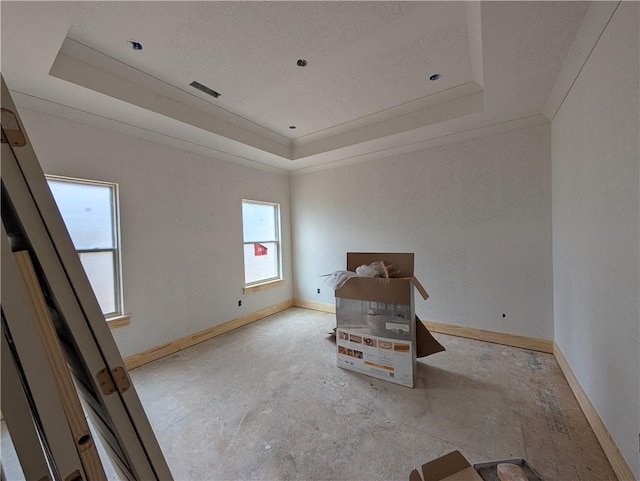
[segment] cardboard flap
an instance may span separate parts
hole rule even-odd
[[[469,481],[478,480],[482,481],[482,479],[460,452],[456,450],[441,457],[422,465],[422,472],[424,481],[437,481],[450,480],[448,481],[460,480]],[[458,474],[464,477],[450,477]]]
[[[346,298],[360,300],[365,300],[398,304],[410,304],[412,295],[410,279],[397,278],[389,279],[374,277],[352,277],[341,287],[334,292],[336,297]]]
[[[346,281],[344,285],[335,290],[335,296],[345,298],[383,302],[398,304],[410,304],[412,294],[411,289],[412,285],[426,301],[429,295],[421,284],[415,277],[403,278],[392,278],[388,279],[376,277],[352,277]]]
[[[413,469],[410,474],[409,479],[409,481],[422,481],[422,479],[419,473],[416,469]]]
[[[420,319],[416,315],[416,357],[419,358],[428,356],[446,350],[432,335]]]
[[[430,297],[426,290],[422,285],[417,278],[412,276],[410,280],[416,289],[420,294],[424,300],[426,300]]]
[[[472,466],[470,466],[462,470],[456,472],[446,477],[441,479],[441,481],[484,481],[482,477],[478,473]]]

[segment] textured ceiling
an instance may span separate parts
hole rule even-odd
[[[300,137],[420,98],[456,85],[472,80],[464,3],[460,2],[245,2],[205,2],[163,5],[156,9],[144,2],[135,2],[113,8],[109,2],[87,5],[69,30],[68,37],[179,88],[191,91],[188,85],[194,79],[223,94],[217,99],[203,98],[258,124],[291,138]],[[137,52],[129,47],[128,38],[143,42],[144,50]],[[427,77],[436,72],[443,76],[436,82],[430,82]],[[308,61],[307,68],[296,67],[296,61],[302,58]],[[151,21],[141,22],[147,16]]]
[[[586,2],[204,2],[2,2],[2,72],[20,107],[36,109],[235,161],[256,163],[288,170],[306,169],[349,159],[364,160],[404,149],[425,147],[431,142],[494,128],[498,125],[526,125],[545,121],[541,114],[590,3]],[[223,94],[216,100],[187,86],[194,79]],[[135,52],[127,40],[141,41],[145,49]],[[298,58],[309,60],[306,68],[295,66]],[[433,83],[427,78],[436,72],[442,77]]]

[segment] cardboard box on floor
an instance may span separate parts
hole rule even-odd
[[[419,472],[417,468],[412,470],[409,477],[409,481],[484,481],[475,469],[459,451],[454,451],[448,454],[422,465]]]
[[[446,349],[434,338],[415,314],[414,297],[414,288],[426,300],[429,296],[420,282],[414,275],[414,253],[352,253],[347,255],[347,270],[354,271],[360,266],[382,261],[387,265],[393,265],[399,269],[401,277],[387,278],[353,277],[335,291],[338,330],[337,349],[338,366],[410,387],[414,386],[416,374],[416,358],[424,357]],[[368,301],[403,308],[405,313],[404,323],[410,323],[409,319],[414,319],[414,326],[407,327],[409,331],[406,336],[399,336],[376,334],[365,326],[354,326],[342,318],[341,300],[345,300]],[[390,355],[386,355],[375,346],[388,344]],[[409,349],[406,356],[395,348]],[[397,325],[390,318],[387,327]]]
[[[503,459],[479,463],[471,465],[468,461],[460,452],[456,450],[434,460],[424,464],[419,468],[414,468],[409,475],[409,481],[489,481],[498,479],[498,472],[497,468],[504,463],[519,466],[526,477],[529,481],[543,481],[542,476],[538,473],[522,458],[517,458]]]

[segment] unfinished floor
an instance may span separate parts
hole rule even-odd
[[[615,480],[615,476],[552,355],[444,335],[435,335],[448,350],[419,361],[418,380],[413,390],[335,367],[335,346],[327,334],[335,324],[335,315],[293,308],[132,371],[131,376],[176,480],[321,480],[407,480],[411,468],[457,448],[472,462],[523,456],[547,481],[589,480]],[[20,479],[7,449],[8,437],[3,425],[3,466],[7,480]]]

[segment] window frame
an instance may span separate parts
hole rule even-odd
[[[243,266],[244,293],[248,293],[260,290],[259,287],[272,284],[279,285],[283,282],[282,267],[282,255],[281,232],[281,219],[280,204],[276,202],[261,201],[243,198],[241,202],[242,231],[243,249],[243,258],[242,256]],[[246,245],[262,244],[260,243],[274,243],[277,248],[277,273],[275,277],[265,278],[247,283],[246,280],[246,268],[244,256],[244,249]],[[245,222],[244,215],[242,208],[246,204],[264,205],[273,207],[275,211],[274,219],[276,239],[249,241],[244,241]]]
[[[46,181],[63,182],[74,184],[87,185],[91,186],[106,187],[111,190],[111,199],[112,207],[111,226],[114,248],[77,249],[74,244],[74,248],[80,259],[81,254],[87,254],[105,252],[113,252],[114,301],[115,311],[106,313],[102,313],[107,321],[126,317],[124,314],[124,304],[122,270],[121,247],[119,185],[117,183],[49,174],[45,174]]]

